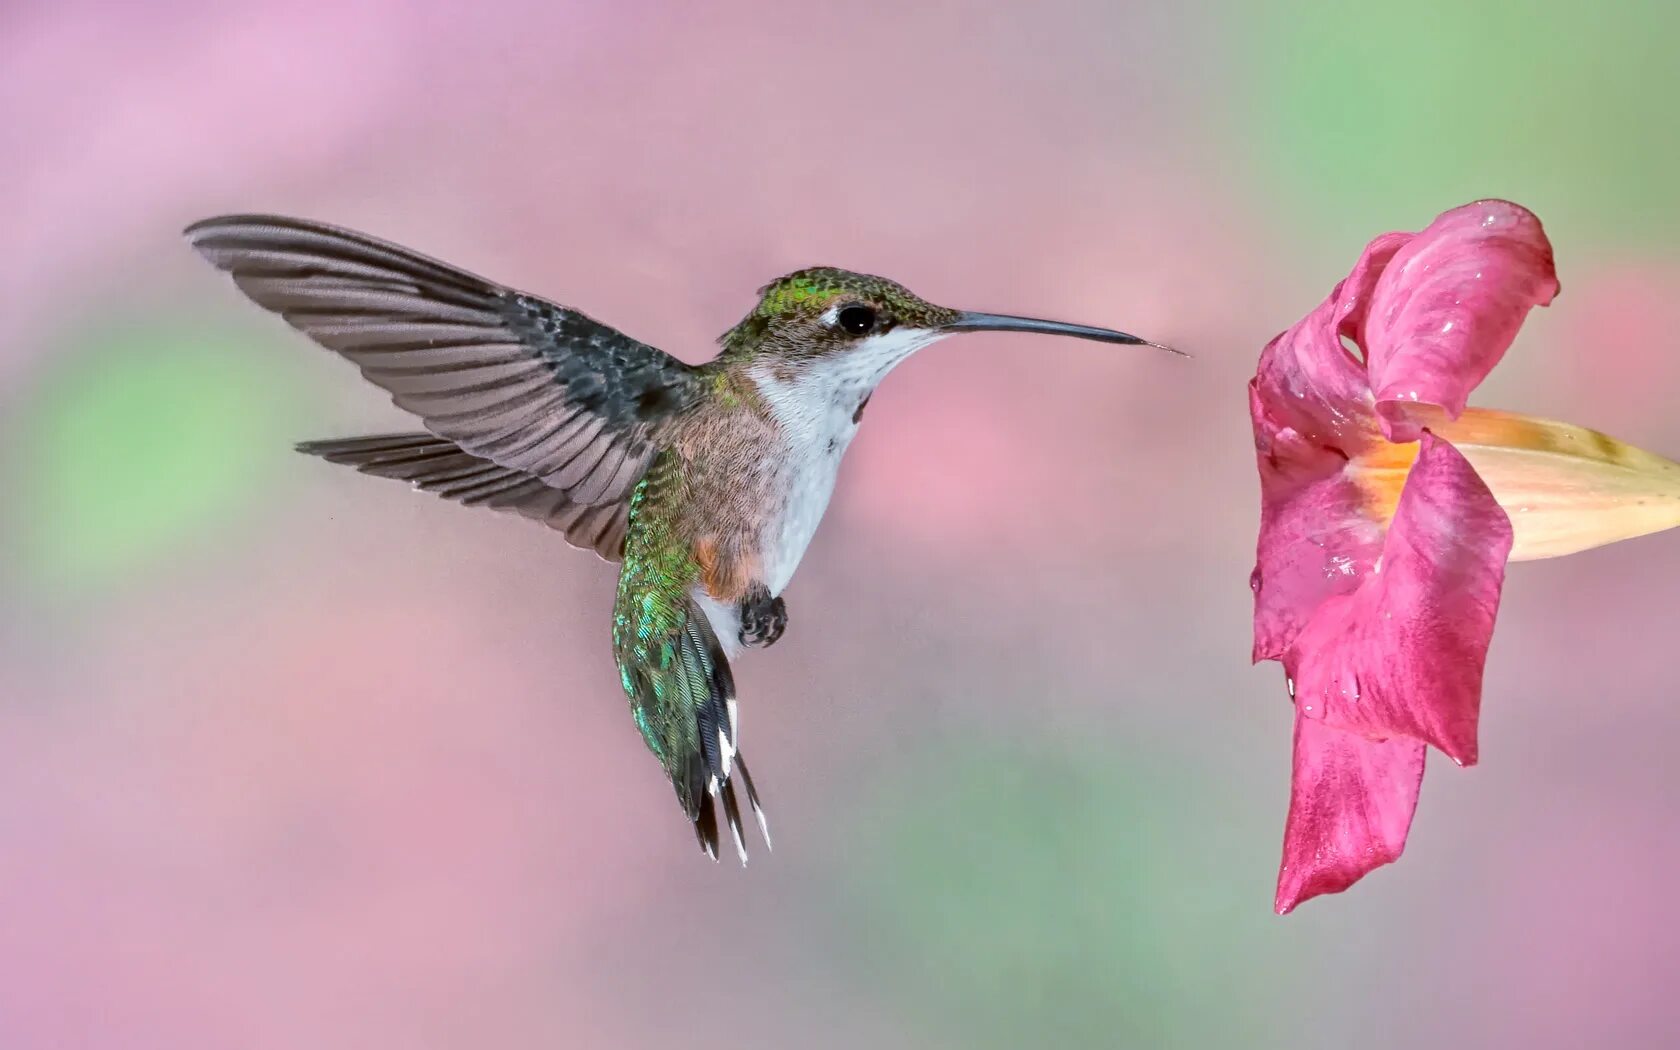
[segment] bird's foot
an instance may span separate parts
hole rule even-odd
[[[763,585],[757,585],[739,602],[740,620],[739,642],[745,647],[766,647],[775,643],[782,636],[788,619],[785,603],[781,597],[772,597]]]

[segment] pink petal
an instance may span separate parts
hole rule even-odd
[[[1432,744],[1461,764],[1473,764],[1477,757],[1477,727],[1484,665],[1494,626],[1512,533],[1509,519],[1464,457],[1450,444],[1425,431],[1418,458],[1406,482],[1377,567],[1352,592],[1327,599],[1296,639],[1283,661],[1293,681],[1295,702],[1302,717],[1370,738],[1409,737]]]
[[[1550,244],[1537,217],[1518,204],[1488,199],[1445,212],[1395,253],[1377,281],[1363,329],[1355,338],[1365,350],[1369,378],[1386,433],[1394,441],[1416,440],[1421,427],[1407,417],[1406,403],[1421,402],[1441,406],[1454,419],[1463,411],[1470,393],[1502,358],[1532,306],[1548,304],[1559,290]]]
[[[1263,496],[1256,568],[1250,578],[1255,600],[1253,659],[1278,659],[1325,598],[1351,591],[1380,553],[1382,531],[1361,512],[1362,495],[1342,472],[1349,457],[1381,438],[1361,363],[1342,345],[1342,335],[1352,336],[1364,323],[1366,308],[1384,266],[1409,239],[1409,234],[1386,234],[1370,242],[1354,269],[1310,315],[1271,341],[1263,352],[1248,394]]]
[[[1274,909],[1281,915],[1313,896],[1345,890],[1369,871],[1396,860],[1403,851],[1421,783],[1425,759],[1425,745],[1411,740],[1371,741],[1298,715],[1296,720],[1291,798]]]
[[[1264,435],[1257,426],[1257,465],[1261,481],[1261,517],[1256,566],[1249,579],[1255,597],[1253,660],[1280,659],[1326,599],[1353,591],[1381,554],[1384,530],[1361,512],[1363,493],[1344,471],[1346,456],[1313,443],[1291,428]]]

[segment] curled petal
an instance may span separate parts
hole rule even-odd
[[[1397,859],[1403,851],[1420,788],[1425,759],[1425,745],[1411,740],[1373,741],[1329,727],[1318,720],[1296,716],[1291,796],[1274,909],[1281,915],[1313,896],[1343,891],[1368,872]]]
[[[1326,600],[1284,657],[1300,716],[1374,739],[1408,737],[1432,744],[1463,765],[1477,761],[1477,728],[1484,667],[1513,536],[1510,521],[1468,462],[1452,445],[1426,432],[1395,512],[1378,565],[1353,592]]]
[[[1408,404],[1418,402],[1439,406],[1455,419],[1464,410],[1469,393],[1486,377],[1512,342],[1532,306],[1549,304],[1559,290],[1550,244],[1537,217],[1518,204],[1488,199],[1448,211],[1395,252],[1376,284],[1362,332],[1355,337],[1366,353],[1367,371],[1385,433],[1392,441],[1415,441],[1423,426],[1409,417]]]
[[[1312,444],[1348,450],[1376,439],[1376,422],[1372,414],[1370,388],[1363,363],[1343,345],[1343,338],[1356,339],[1365,326],[1368,310],[1385,267],[1413,236],[1405,233],[1388,233],[1371,240],[1349,276],[1337,285],[1326,300],[1300,321],[1274,338],[1262,353],[1251,388],[1251,415],[1259,443],[1264,435],[1290,429]]]
[[[1349,276],[1314,311],[1267,344],[1248,390],[1262,496],[1262,519],[1251,586],[1255,595],[1253,659],[1279,658],[1325,598],[1352,590],[1380,551],[1382,528],[1360,509],[1364,495],[1343,472],[1350,455],[1383,444],[1361,362],[1342,345],[1362,328],[1378,279],[1388,262],[1412,235],[1392,232],[1372,240]]]

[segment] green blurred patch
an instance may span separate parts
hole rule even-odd
[[[1227,24],[1234,34],[1241,104],[1253,117],[1244,126],[1283,192],[1333,230],[1344,220],[1373,235],[1385,222],[1410,229],[1448,207],[1482,196],[1507,196],[1535,208],[1550,223],[1572,223],[1647,242],[1666,242],[1680,227],[1673,187],[1680,182],[1680,137],[1673,133],[1680,75],[1674,42],[1680,38],[1680,5],[1667,0],[1595,5],[1561,1],[1472,3],[1444,0],[1329,5],[1292,0],[1284,4],[1238,5]]]
[[[277,379],[272,357],[249,346],[249,339],[159,322],[132,328],[100,328],[74,338],[56,352],[57,362],[26,395],[7,428],[8,530],[14,537],[24,578],[45,589],[95,585],[185,549],[256,498],[275,459],[274,450],[286,444],[285,406],[293,400],[290,389]]]
[[[1270,861],[1275,856],[1277,827],[1237,828],[1213,791],[1216,773],[1198,779],[1192,765],[1058,739],[971,740],[894,767],[913,765],[915,773],[867,792],[841,838],[852,843],[834,891],[846,904],[839,940],[852,946],[848,969],[898,1009],[957,1047],[1251,1045],[1287,988],[1292,960],[1266,955],[1292,942],[1269,911]],[[1209,784],[1206,792],[1166,794],[1186,782]]]

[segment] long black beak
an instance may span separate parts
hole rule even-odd
[[[1129,334],[1109,329],[1009,315],[969,312],[962,312],[956,321],[943,327],[948,331],[1013,331],[1068,336],[1110,343],[1148,346],[1185,356],[1182,351]]]

